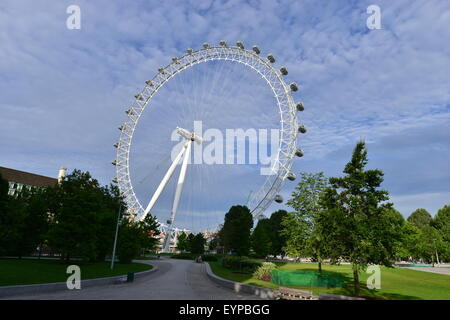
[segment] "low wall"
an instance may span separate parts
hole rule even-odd
[[[58,291],[68,290],[66,282],[58,282],[56,283],[33,284],[27,285],[0,286],[0,298],[4,297],[24,295],[37,294],[42,293],[46,293]],[[125,275],[110,277],[81,280],[81,289],[89,287],[108,285],[116,283],[120,279],[127,276]],[[138,279],[157,271],[158,269],[157,267],[152,265],[152,269],[136,273],[135,274],[134,278]]]
[[[255,286],[232,281],[230,280],[224,279],[216,275],[212,272],[211,268],[208,263],[205,263],[206,271],[208,277],[214,282],[219,285],[230,289],[236,292],[236,293],[243,292],[248,294],[252,294],[264,299],[273,299],[273,291],[270,289],[263,288]]]

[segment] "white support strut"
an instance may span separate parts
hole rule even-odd
[[[169,252],[172,228],[178,207],[185,179],[188,162],[190,158],[190,155],[192,140],[187,140],[187,145],[183,160],[177,185],[175,193],[173,205],[170,219],[168,224],[168,228],[164,244],[163,252]]]
[[[186,141],[181,150],[171,165],[168,170],[157,189],[153,195],[151,199],[142,216],[142,218],[146,218],[145,217],[150,211],[153,207],[159,197],[167,184],[181,158],[187,149],[190,141]]]

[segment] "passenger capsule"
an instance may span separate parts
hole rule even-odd
[[[298,90],[298,87],[296,83],[294,82],[290,84],[290,89],[295,92]]]
[[[304,154],[302,150],[301,149],[297,149],[295,153],[296,156],[299,157],[303,157]]]
[[[253,46],[252,49],[256,54],[260,54],[260,50],[258,46]]]
[[[274,199],[276,201],[274,202],[281,203],[283,202],[283,199],[281,195],[276,195]]]
[[[303,134],[306,133],[307,130],[306,129],[303,125],[301,125],[298,127],[298,131]]]
[[[119,144],[117,141],[113,146],[116,148],[118,148]]]
[[[153,82],[150,80],[148,80],[144,82],[146,83],[146,84],[150,86],[153,86]]]
[[[203,45],[203,48],[206,49],[210,48],[209,44],[205,42]]]
[[[287,178],[288,180],[293,181],[297,178],[296,177],[294,173],[290,172],[289,174],[288,172]]]
[[[222,40],[221,42],[220,40],[220,44],[222,47],[226,47],[227,45],[226,41]]]
[[[288,73],[288,71],[286,67],[282,67],[281,66],[280,71],[282,75],[287,75]]]
[[[172,61],[177,64],[179,64],[179,61],[177,57],[172,57]]]
[[[275,58],[274,57],[272,54],[269,54],[267,57],[267,60],[268,58],[269,62],[274,63],[275,62]]]
[[[121,131],[123,130],[123,126],[122,125],[117,128]]]
[[[170,225],[172,222],[170,219],[165,222]]]
[[[118,179],[117,178],[113,178],[112,181],[114,183],[118,183]]]
[[[124,112],[128,115],[132,115],[133,113],[134,112],[130,109],[129,109]]]
[[[116,160],[115,160],[111,162],[115,167],[117,164]]]
[[[296,104],[296,107],[297,111],[304,111],[304,106],[302,102],[300,102]]]
[[[164,68],[160,67],[162,68],[159,68],[158,70],[161,74],[165,74],[165,72]]]
[[[143,101],[144,99],[141,94],[136,94],[135,97],[137,100]]]
[[[187,51],[188,54],[192,54],[193,53],[193,49],[192,48],[188,48]]]
[[[244,46],[242,42],[241,41],[237,41],[236,44],[240,49],[244,49]]]

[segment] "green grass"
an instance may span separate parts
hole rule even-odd
[[[366,280],[370,275],[363,272],[360,274],[361,290],[360,295],[370,299],[390,299],[411,300],[415,299],[434,300],[450,300],[450,276],[400,268],[391,268],[381,267],[381,290],[369,290],[366,286]],[[302,287],[294,286],[288,286],[294,288],[311,290],[315,296],[322,292],[326,293],[348,295],[353,295],[353,279],[351,265],[323,265],[323,270],[328,272],[341,274],[344,278],[345,283],[343,288]],[[274,289],[278,286],[272,283],[263,281],[253,278],[251,274],[236,273],[231,270],[225,268],[216,262],[209,262],[212,270],[215,274],[226,279],[267,288]],[[284,271],[307,270],[317,270],[317,264],[303,263],[277,263],[278,269]]]
[[[139,272],[148,270],[153,267],[147,264],[137,263],[124,264],[116,263],[113,270],[110,269],[110,263],[106,262],[91,263],[87,263],[79,261],[74,261],[68,264],[59,260],[16,259],[0,259],[0,286],[32,284],[59,282],[65,282],[70,274],[66,273],[67,266],[71,264],[80,266],[81,272],[81,280],[125,275],[129,272]]]

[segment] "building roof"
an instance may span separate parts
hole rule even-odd
[[[40,187],[44,187],[56,185],[58,183],[58,179],[41,175],[31,173],[17,170],[3,167],[0,166],[0,173],[4,179],[10,182],[20,183],[26,185]]]

